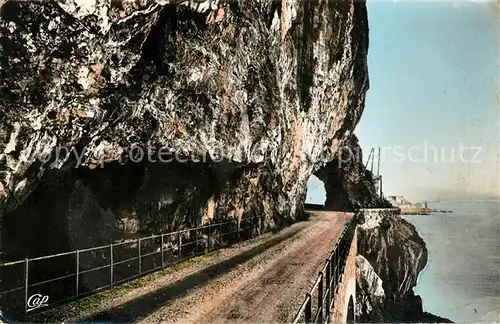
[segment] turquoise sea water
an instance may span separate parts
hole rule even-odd
[[[457,203],[448,203],[430,204],[429,207],[445,210],[452,210],[453,214],[438,214],[427,216],[404,216],[409,221],[415,225],[419,233],[426,242],[429,253],[428,264],[420,274],[415,292],[423,297],[425,311],[462,323],[493,322],[500,322],[500,223],[499,202],[467,202]]]

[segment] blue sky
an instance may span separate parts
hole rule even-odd
[[[464,199],[479,194],[499,194],[499,127],[500,123],[499,66],[499,33],[500,5],[492,2],[404,2],[368,1],[368,14],[370,33],[370,40],[368,60],[370,84],[364,113],[355,131],[367,157],[370,146],[380,146],[384,151],[381,168],[384,179],[384,194],[389,195],[398,194],[417,200],[433,200],[444,191],[459,192]],[[309,184],[308,200],[324,200],[324,191],[319,181],[312,180]],[[441,154],[451,161],[447,162],[442,161]],[[397,146],[400,156],[394,155]],[[411,147],[421,147],[414,149],[408,154]],[[424,154],[427,149],[427,162]]]

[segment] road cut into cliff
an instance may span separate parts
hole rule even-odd
[[[296,223],[277,232],[266,234],[180,265],[151,275],[138,281],[116,288],[119,292],[104,292],[105,298],[91,296],[89,300],[78,301],[48,315],[51,320],[77,321],[78,320],[149,323],[153,322],[192,323],[205,322],[218,323],[236,320],[242,322],[291,322],[305,295],[313,284],[332,248],[352,216],[350,213],[321,211],[311,211],[311,216],[308,220]],[[77,303],[88,305],[72,315],[69,310],[78,308]]]

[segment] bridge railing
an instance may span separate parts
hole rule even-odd
[[[258,228],[262,228],[262,219],[257,217],[234,221],[215,223],[168,233],[144,237],[101,246],[4,263],[0,264],[0,271],[2,271],[2,291],[0,291],[0,305],[4,314],[24,314],[25,320],[29,315],[42,312],[95,293],[106,290],[188,259],[217,250],[226,245],[254,237],[262,233]],[[57,260],[57,264],[62,266],[55,269],[53,260]],[[97,274],[93,277],[88,277],[92,273]]]
[[[341,283],[350,249],[354,236],[357,223],[357,212],[352,218],[336,242],[323,268],[319,273],[317,278],[312,288],[306,293],[305,298],[294,318],[293,324],[301,322],[310,323],[328,323],[330,319],[330,315],[334,305],[334,298],[338,285]]]

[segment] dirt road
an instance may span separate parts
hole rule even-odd
[[[206,257],[202,261],[183,268],[173,273],[154,280],[146,286],[138,288],[108,303],[106,309],[84,319],[96,321],[142,322],[147,323],[155,322],[210,323],[220,323],[232,320],[251,322],[290,322],[303,300],[304,294],[313,284],[335,242],[351,216],[343,213],[314,211],[310,220],[297,223],[276,233],[269,233],[226,249]]]

